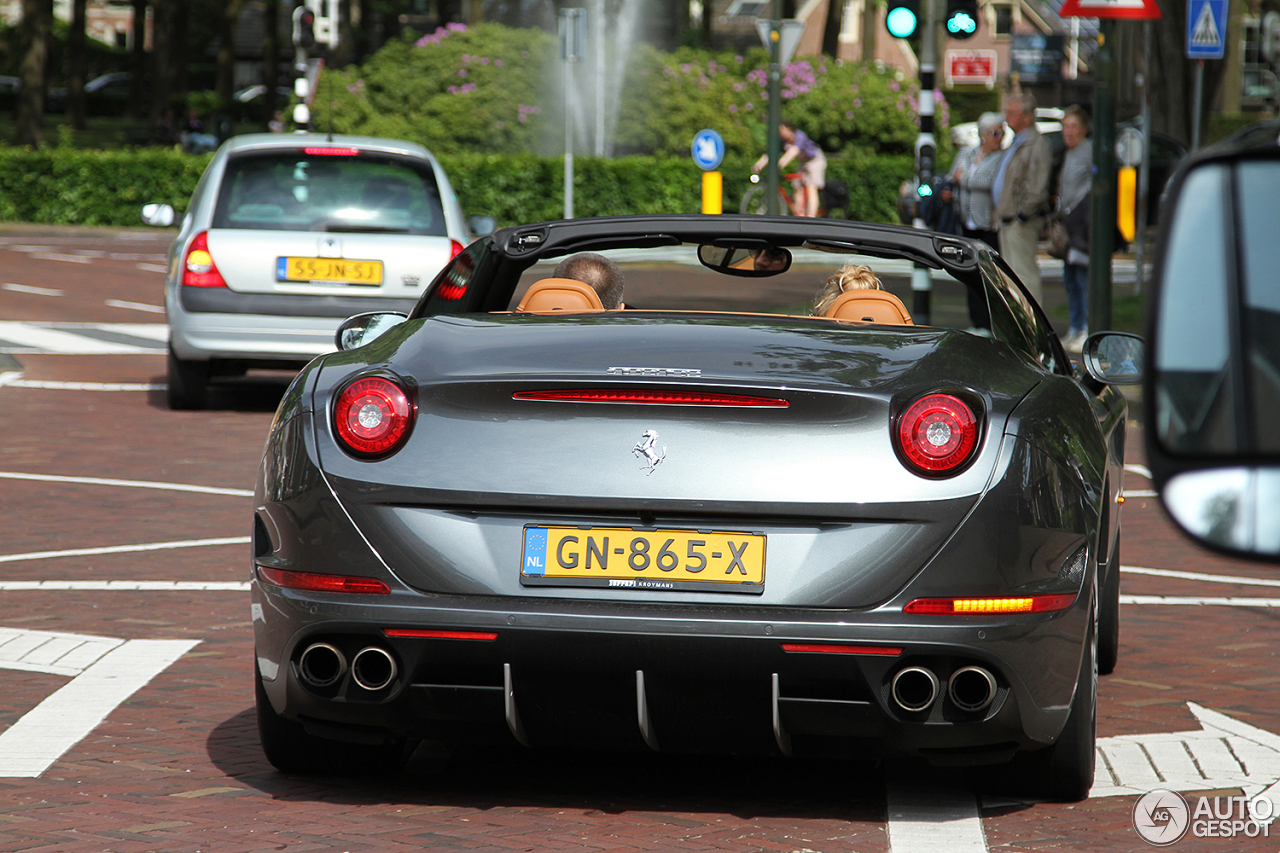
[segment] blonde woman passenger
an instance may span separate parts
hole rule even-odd
[[[850,262],[845,264],[829,278],[819,293],[812,312],[816,316],[824,316],[834,302],[845,292],[859,289],[884,290],[882,283],[871,268],[865,265]]]

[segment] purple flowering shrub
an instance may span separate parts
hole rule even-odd
[[[753,155],[764,152],[768,110],[768,56],[762,48],[741,53],[716,53],[684,47],[668,55],[649,47],[635,51],[622,99],[617,144],[620,150],[675,156],[687,153],[693,136],[704,127],[716,128],[725,139],[727,149]],[[824,56],[798,57],[781,69],[780,88],[782,116],[817,140],[829,156],[849,155],[856,151],[887,154],[913,153],[919,126],[918,82],[900,79],[897,70],[864,63],[840,62]],[[950,115],[940,92],[935,97],[935,132],[940,146],[950,151],[945,130]]]
[[[546,134],[546,82],[557,59],[555,37],[541,30],[511,28],[492,22],[471,27],[454,23],[421,37],[387,44],[363,65],[323,73],[312,109],[315,125],[328,130],[331,102],[334,131],[404,139],[420,142],[437,153],[532,151]]]

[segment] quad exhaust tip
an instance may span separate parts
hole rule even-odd
[[[302,652],[298,664],[301,679],[310,686],[320,688],[331,686],[340,680],[347,672],[347,663],[345,657],[339,649],[327,643],[313,643]]]
[[[386,688],[395,680],[398,670],[395,660],[389,652],[377,646],[370,646],[362,649],[354,656],[351,667],[352,678],[359,687],[369,691],[378,691]]]
[[[994,699],[997,691],[997,683],[992,673],[981,666],[967,666],[958,670],[950,677],[948,685],[948,694],[952,702],[960,709],[969,712],[978,712],[988,707]]]
[[[891,696],[896,705],[902,710],[913,713],[924,711],[931,707],[938,696],[940,685],[938,678],[929,669],[913,666],[904,668],[893,677],[891,684]]]

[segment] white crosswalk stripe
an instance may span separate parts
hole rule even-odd
[[[168,325],[161,323],[28,323],[12,321],[0,321],[0,352],[16,354],[52,353],[57,354],[152,354],[165,351],[168,337]]]

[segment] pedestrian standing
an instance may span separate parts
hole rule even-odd
[[[993,201],[991,188],[1002,157],[1004,132],[1004,121],[1002,113],[985,112],[978,119],[979,141],[977,145],[965,148],[957,156],[951,176],[958,186],[959,217],[963,235],[968,238],[982,240],[994,248],[999,248],[998,230],[993,220]],[[972,325],[970,331],[981,334],[990,332],[989,310],[982,295],[970,291],[969,296],[969,308]]]
[[[1077,104],[1065,109],[1062,134],[1066,150],[1059,178],[1057,210],[1062,214],[1068,237],[1067,255],[1064,261],[1063,281],[1068,301],[1069,329],[1064,345],[1073,352],[1080,350],[1088,333],[1087,326],[1090,205],[1093,167],[1092,160],[1092,145],[1087,143],[1090,126],[1088,114]]]
[[[992,187],[996,219],[999,223],[1000,253],[1037,303],[1042,302],[1042,285],[1037,259],[1038,244],[1049,206],[1049,187],[1052,165],[1052,151],[1035,126],[1036,99],[1029,92],[1009,97],[1004,110],[1006,122],[1015,135],[997,170]]]

